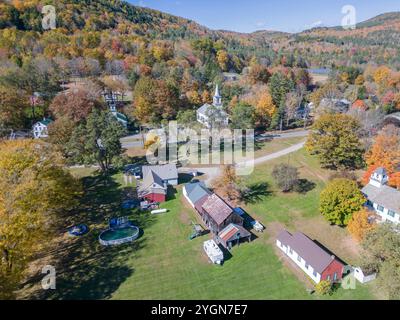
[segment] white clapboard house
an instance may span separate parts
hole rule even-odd
[[[388,185],[389,179],[387,172],[384,168],[379,168],[373,172],[370,179],[369,184],[362,189],[362,192],[368,200],[367,203],[367,207],[376,212],[380,217],[383,222],[389,222],[397,224],[400,222],[400,191]]]

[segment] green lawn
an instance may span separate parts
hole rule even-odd
[[[181,187],[163,207],[169,209],[168,213],[156,217],[146,213],[120,211],[122,184],[122,174],[116,174],[110,179],[99,178],[92,171],[86,171],[93,176],[85,177],[86,197],[80,211],[70,217],[66,224],[85,222],[91,226],[91,232],[83,238],[66,243],[54,253],[53,259],[57,266],[57,290],[53,292],[38,291],[36,298],[71,299],[190,299],[198,300],[213,299],[321,299],[308,293],[305,286],[289,268],[283,266],[275,252],[272,235],[267,230],[251,243],[245,243],[235,248],[222,267],[213,265],[208,260],[202,249],[202,242],[211,238],[210,234],[190,242],[188,238],[192,231],[191,222],[198,219],[196,213],[182,201]],[[267,192],[260,192],[257,202],[247,205],[248,212],[268,226],[279,223],[293,228],[297,219],[308,221],[318,218],[318,195],[328,174],[319,168],[316,161],[301,151],[292,155],[258,167],[252,176],[246,180],[249,185],[268,183]],[[110,248],[101,247],[98,242],[98,234],[107,227],[108,218],[124,214],[128,214],[143,231],[143,235],[133,244]],[[282,194],[277,191],[270,177],[271,168],[276,162],[289,162],[300,167],[301,175],[315,184],[314,189],[304,194]],[[325,299],[374,299],[371,287],[357,284],[357,290],[346,290],[340,289]],[[80,176],[85,174],[82,170],[74,173]]]

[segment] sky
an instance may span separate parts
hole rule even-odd
[[[259,30],[268,30],[290,32],[294,33],[317,26],[340,26],[343,18],[342,8],[347,5],[352,5],[356,10],[356,23],[361,22],[380,14],[395,11],[400,11],[400,0],[395,0],[128,0],[132,4],[151,8],[193,20],[212,29],[221,29],[242,32],[253,32]]]

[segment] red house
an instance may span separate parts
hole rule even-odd
[[[286,231],[282,231],[279,235],[276,242],[277,247],[300,268],[315,282],[318,283],[325,280],[333,282],[338,282],[342,280],[344,265],[337,257],[333,255],[302,233],[298,232],[293,235]]]

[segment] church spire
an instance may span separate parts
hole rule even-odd
[[[222,97],[221,97],[218,84],[216,86],[215,94],[213,98],[213,102],[214,106],[220,107],[221,105],[222,107]]]

